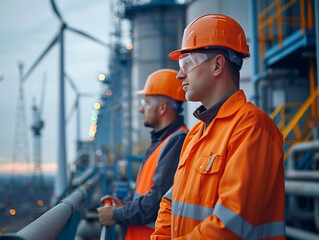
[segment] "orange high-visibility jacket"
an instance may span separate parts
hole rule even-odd
[[[154,233],[150,239],[232,239],[285,239],[285,220],[284,216],[285,200],[283,155],[282,145],[283,141],[282,135],[272,120],[261,110],[252,104],[247,102],[243,91],[239,90],[228,99],[221,107],[215,118],[204,131],[204,122],[197,123],[186,137],[182,150],[179,165],[175,175],[173,186],[162,199]]]
[[[175,139],[176,142],[176,136],[187,135],[188,129],[184,126],[183,126],[163,140],[159,145],[152,153],[148,158],[143,166],[141,166],[138,176],[136,189],[135,190],[133,202],[134,201],[140,202],[146,194],[150,195],[153,189],[152,188],[154,185],[153,180],[155,171],[162,153],[166,148],[170,148],[169,141]],[[154,220],[146,225],[142,226],[132,225],[128,225],[126,233],[126,240],[149,240],[151,235],[154,230],[154,224],[155,216]],[[141,211],[146,211],[146,207],[143,208],[143,204],[146,204],[150,206],[157,211],[159,207],[159,203],[161,198],[165,192],[160,195],[160,191],[154,194],[159,195],[151,199],[155,202],[148,202],[146,203],[147,199],[144,199],[144,201],[141,201]],[[176,167],[177,163],[173,172],[169,169],[162,169],[166,171],[161,174],[161,178],[170,178],[167,174],[174,174]],[[172,159],[168,159],[171,163],[172,166],[167,166],[173,168],[173,164],[175,160],[171,158]],[[175,151],[180,152],[180,147],[179,149],[175,149]],[[165,187],[163,186],[158,186],[157,189],[160,187]],[[169,186],[169,188],[172,184],[172,181]]]

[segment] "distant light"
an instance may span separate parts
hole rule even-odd
[[[95,109],[93,110],[92,111],[92,115],[97,116],[99,113],[99,111]]]
[[[15,209],[10,209],[9,211],[11,215],[15,215],[16,213]]]
[[[94,115],[93,116],[92,114],[91,119],[93,122],[97,122],[98,117]]]
[[[91,129],[89,132],[89,137],[94,137],[95,135],[95,131],[94,133]]]
[[[112,94],[112,90],[108,89],[110,90],[107,90],[105,94],[108,96],[111,96]]]
[[[132,50],[133,49],[133,45],[130,43],[126,45],[126,49],[128,50]]]
[[[91,124],[96,124],[97,123],[97,119],[92,119],[91,117]]]
[[[106,79],[106,75],[104,73],[100,73],[99,75],[98,73],[98,80],[103,81]]]
[[[43,206],[44,202],[42,200],[38,200],[37,202],[38,206]]]
[[[98,110],[98,108],[99,110],[101,106],[100,103],[95,103],[94,105],[94,109]]]

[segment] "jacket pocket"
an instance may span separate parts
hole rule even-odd
[[[206,155],[201,155],[197,157],[196,162],[193,167],[195,175],[196,180],[193,181],[193,188],[196,189],[197,195],[196,193],[197,200],[200,205],[207,206],[214,206],[218,198],[218,191],[220,179],[222,175],[223,163],[223,157],[217,154],[208,154]]]
[[[196,161],[196,163],[194,167],[196,171],[197,171],[202,174],[212,174],[217,173],[220,171],[222,164],[222,156],[221,156],[217,154],[212,154],[210,155],[200,155]]]

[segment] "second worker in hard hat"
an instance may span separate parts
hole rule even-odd
[[[172,185],[175,172],[178,164],[181,148],[188,130],[184,123],[183,118],[180,114],[182,111],[182,104],[185,100],[185,94],[180,83],[176,78],[178,72],[170,69],[162,69],[151,74],[146,81],[144,89],[137,93],[143,96],[141,107],[139,110],[143,116],[144,120],[144,125],[153,129],[151,133],[151,144],[146,152],[145,157],[137,177],[136,188],[133,195],[126,198],[124,203],[112,196],[103,197],[101,200],[112,199],[116,206],[108,206],[98,209],[99,215],[99,220],[102,225],[113,225],[116,223],[127,226],[126,236],[125,240],[137,240],[150,239],[150,235],[154,231],[155,223],[161,199],[164,194],[169,190]]]
[[[248,239],[285,239],[285,196],[282,134],[270,117],[251,103],[247,102],[244,92],[239,89],[239,73],[244,59],[249,57],[249,50],[243,29],[235,20],[227,16],[215,14],[208,14],[198,18],[188,25],[184,32],[181,49],[173,52],[169,55],[171,59],[179,61],[180,69],[177,77],[180,81],[186,94],[186,99],[190,101],[199,101],[203,104],[193,114],[200,121],[191,129],[186,138],[182,149],[179,165],[175,175],[173,187],[162,199],[154,233],[150,239],[221,239],[225,240]]]

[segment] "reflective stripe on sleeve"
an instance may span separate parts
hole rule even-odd
[[[214,210],[213,214],[221,220],[226,227],[241,237],[245,239],[249,239],[251,240],[256,239],[260,239],[272,237],[285,235],[285,221],[280,221],[268,223],[256,226],[255,227],[246,221],[239,215],[222,205],[217,203]]]
[[[168,199],[171,200],[172,200],[172,186],[166,193],[163,197]]]
[[[213,208],[210,208],[192,204],[187,203],[183,202],[175,201],[173,199],[172,204],[172,214],[176,216],[179,216],[188,218],[200,221],[202,221],[213,213]]]

